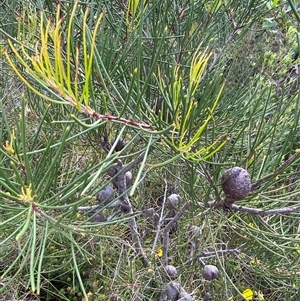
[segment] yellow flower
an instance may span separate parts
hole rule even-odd
[[[249,224],[248,222],[249,227],[254,228],[254,223],[250,222]]]
[[[244,290],[242,294],[245,299],[246,300],[248,301],[253,300],[254,293],[251,289],[247,289],[245,290]]]
[[[156,253],[156,257],[160,257],[158,258],[162,257],[163,253],[163,251],[161,247],[160,249],[158,249]]]
[[[249,262],[254,265],[258,265],[260,262],[260,260],[256,258],[254,258]]]

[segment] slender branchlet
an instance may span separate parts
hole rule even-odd
[[[169,237],[169,233],[170,231],[175,225],[183,215],[188,208],[189,208],[190,202],[186,202],[180,209],[178,212],[166,226],[163,233],[163,263],[164,265],[168,265],[168,255]]]

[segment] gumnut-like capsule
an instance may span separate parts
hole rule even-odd
[[[177,277],[177,269],[172,265],[168,265],[164,267],[164,269],[166,273],[169,278],[174,279]]]
[[[146,218],[152,217],[155,213],[155,212],[154,208],[149,208],[142,211],[142,216]]]
[[[121,138],[119,139],[114,139],[111,141],[111,145],[115,144],[116,143],[114,150],[116,152],[121,151],[125,146],[125,141]]]
[[[251,178],[248,172],[244,169],[240,167],[234,167],[225,171],[221,177],[221,182],[222,188],[226,196],[225,203],[233,204],[236,201],[241,200],[248,196],[251,190]]]
[[[115,166],[111,167],[107,172],[107,173],[110,177],[114,177],[118,172],[118,168]]]
[[[167,296],[169,300],[173,301],[177,301],[180,297],[180,284],[178,282],[174,281],[170,282],[166,285],[165,290]]]
[[[168,198],[168,200],[167,205],[170,210],[175,209],[179,206],[181,199],[179,195],[175,194],[171,194]]]
[[[203,271],[203,273],[202,274],[204,279],[209,281],[212,280],[217,279],[218,277],[219,271],[217,267],[213,265],[205,265]]]
[[[92,222],[96,223],[100,222],[104,222],[108,219],[101,213],[99,213],[95,215],[91,220]]]
[[[115,196],[115,192],[112,186],[107,185],[109,186],[105,186],[103,189],[98,192],[96,197],[100,204],[102,205],[106,205],[112,201],[114,200]]]
[[[133,177],[131,172],[129,171],[128,170],[125,174],[126,187],[129,188],[132,184],[132,179]]]

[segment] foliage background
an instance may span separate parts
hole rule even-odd
[[[0,178],[1,300],[159,300],[163,286],[171,279],[165,279],[161,254],[163,241],[152,217],[144,217],[138,213],[151,207],[160,217],[166,213],[167,196],[175,193],[180,195],[183,203],[190,201],[190,207],[180,220],[174,233],[170,234],[168,262],[178,269],[178,281],[198,301],[209,291],[212,300],[295,300],[299,294],[299,162],[297,154],[299,150],[299,4],[295,1],[81,1],[72,15],[75,3],[71,1],[57,2],[42,1],[2,1],[0,13],[1,57],[0,91],[1,103],[1,165]],[[133,187],[127,188],[143,248],[150,263],[149,268],[140,261],[132,233],[132,216],[107,207],[88,211],[79,208],[98,204],[95,197],[98,191],[115,180],[107,175],[118,159],[125,165],[136,161],[140,154],[145,159],[133,166]],[[223,171],[233,165],[248,169],[254,183],[260,183],[250,196],[237,204],[265,210],[293,207],[298,209],[288,215],[277,214],[262,216],[237,211],[227,212],[209,207],[208,202],[221,199],[220,178]],[[211,282],[203,279],[200,259],[207,264],[215,264],[220,272],[219,278]],[[41,50],[48,50],[49,64],[44,60],[45,69],[61,70],[50,79],[50,72],[38,72],[34,64]],[[127,146],[118,152],[105,151],[104,143],[123,138]],[[44,48],[42,34],[48,19],[54,27]],[[70,83],[56,75],[70,68]],[[100,13],[104,13],[94,41],[92,35]],[[99,222],[100,213],[111,219]],[[55,29],[57,24],[61,24],[61,37]],[[190,255],[192,245],[196,245],[196,254]],[[82,98],[72,95],[77,88]],[[197,62],[204,68],[197,74]],[[250,297],[244,292],[248,289],[254,294]],[[94,58],[88,55],[94,46]],[[58,65],[59,54],[64,65]]]

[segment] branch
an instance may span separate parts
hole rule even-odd
[[[98,208],[99,207],[101,206],[99,205],[94,205],[92,206],[81,206],[76,209],[79,211],[90,211]]]
[[[198,261],[200,261],[204,266],[205,264],[202,259],[205,258],[211,258],[219,256],[222,256],[230,254],[236,254],[241,252],[241,250],[240,250],[244,244],[242,244],[242,245],[236,248],[232,249],[218,250],[211,252],[200,252],[197,256]],[[189,258],[183,265],[188,264],[194,261],[194,258]]]
[[[224,199],[217,203],[213,201],[212,202],[208,202],[207,205],[208,207],[216,209],[221,208],[225,210],[233,210],[250,214],[263,216],[268,215],[284,214],[288,214],[299,211],[299,208],[294,206],[292,207],[277,208],[273,209],[266,210],[255,208],[242,206],[240,205],[232,204],[228,209],[224,204]]]
[[[198,256],[198,258],[208,258],[215,257],[219,255],[223,256],[229,254],[235,254],[240,253],[240,250],[244,244],[242,244],[242,245],[238,247],[233,249],[217,250],[213,252],[200,252]]]
[[[172,219],[167,225],[164,230],[163,235],[163,264],[166,266],[168,263],[168,253],[169,237],[169,233],[176,223],[183,215],[188,208],[189,208],[190,202],[186,202],[181,208],[179,211]]]
[[[85,206],[81,206],[76,209],[79,211],[92,211],[98,208],[112,208],[119,207],[121,205],[121,201],[119,200],[117,200],[107,204],[102,205],[102,204],[97,205]]]
[[[141,162],[142,162],[145,156],[146,152],[144,152],[140,154],[136,159],[124,166],[123,167],[122,172],[125,173],[128,171],[132,170],[135,167]]]
[[[295,212],[299,211],[298,207],[291,207],[277,208],[268,210],[264,210],[255,208],[241,206],[233,204],[232,203],[231,209],[242,212],[249,213],[255,215],[265,216],[266,215],[288,214]]]
[[[162,204],[161,213],[158,221],[156,227],[156,233],[153,244],[152,249],[152,255],[155,251],[155,250],[162,226],[165,219],[164,220],[163,214],[166,202],[167,196],[168,183],[167,183],[166,179],[164,179],[165,183],[164,196]]]
[[[117,165],[118,175],[117,174],[118,193],[122,204],[121,205],[121,210],[131,215],[135,215],[134,214],[130,200],[128,196],[127,189],[125,173],[125,169],[123,165],[121,160],[117,160]],[[150,262],[142,246],[135,217],[136,216],[132,216],[129,220],[129,225],[132,238],[135,248],[136,252],[140,255],[142,262],[145,267],[150,267]]]

